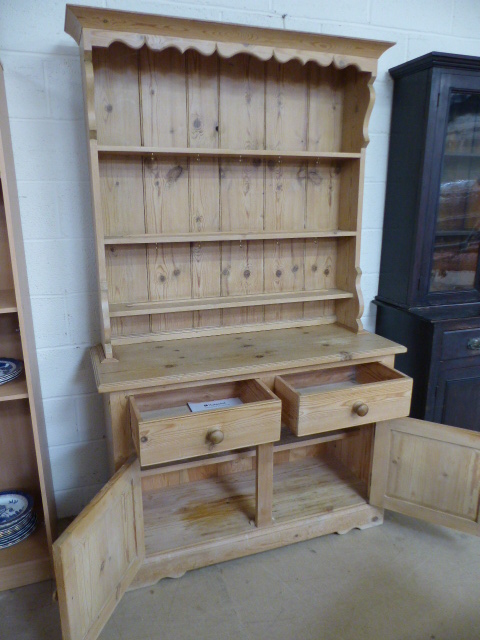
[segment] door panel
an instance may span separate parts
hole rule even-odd
[[[442,423],[476,431],[480,431],[480,368],[476,357],[476,366],[447,366],[443,365],[438,378],[437,396],[435,410],[435,419]]]
[[[480,484],[480,435],[463,429],[407,418],[401,418],[376,424],[370,503],[375,506],[382,507],[434,523],[448,526],[467,533],[480,535],[479,514]]]
[[[64,640],[94,640],[98,636],[137,572],[145,557],[142,500],[139,461],[133,457],[115,475],[54,544],[53,551],[63,635]]]

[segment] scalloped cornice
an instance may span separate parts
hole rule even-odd
[[[87,51],[95,47],[107,47],[114,42],[122,42],[128,46],[137,49],[143,46],[160,51],[172,46],[182,52],[192,48],[205,56],[215,53],[224,58],[229,58],[239,53],[247,53],[263,60],[274,58],[281,63],[296,59],[303,64],[312,60],[322,66],[328,66],[333,63],[339,69],[352,65],[375,76],[378,58],[392,43],[313,34],[199,21],[67,5],[65,29]]]

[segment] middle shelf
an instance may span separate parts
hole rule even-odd
[[[231,232],[215,231],[153,234],[149,233],[132,235],[105,236],[103,242],[107,245],[173,243],[239,241],[262,240],[306,239],[311,238],[315,239],[330,238],[353,237],[357,235],[357,231],[335,229],[328,230],[274,231],[235,231]]]
[[[192,299],[136,302],[132,303],[118,303],[110,305],[110,317],[121,317],[162,313],[174,313],[186,311],[194,311],[241,307],[246,306],[259,306],[303,302],[352,298],[352,293],[335,288],[309,291],[281,292],[231,296]]]

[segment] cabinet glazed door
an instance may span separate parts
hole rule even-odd
[[[447,526],[466,533],[480,535],[479,510],[480,484],[480,434],[459,428],[408,418],[401,418],[376,424],[370,503],[375,506],[382,507],[436,524]]]
[[[140,567],[145,556],[142,499],[139,461],[134,458],[120,469],[94,499],[66,530],[54,544],[53,553],[63,636],[64,640],[93,640],[97,638]]]

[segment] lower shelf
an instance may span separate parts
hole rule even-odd
[[[369,505],[366,500],[366,485],[341,464],[328,458],[307,458],[274,467],[274,520],[271,525],[256,528],[253,523],[254,505],[254,471],[242,472],[219,478],[198,481],[157,492],[144,492],[144,506],[146,557],[130,588],[133,589],[150,585],[165,577],[178,577],[190,570],[272,549],[336,532],[344,533],[353,528],[368,528],[383,523],[383,510]]]
[[[165,489],[143,493],[146,551],[147,557],[207,542],[221,541],[225,538],[255,530],[254,520],[255,512],[255,472],[251,470]],[[366,504],[366,484],[338,462],[328,458],[309,458],[295,462],[274,466],[274,482],[273,527],[281,524],[356,506]]]
[[[19,587],[23,586],[51,578],[53,574],[46,533],[44,525],[40,525],[34,533],[25,540],[11,547],[0,550],[0,591]]]

